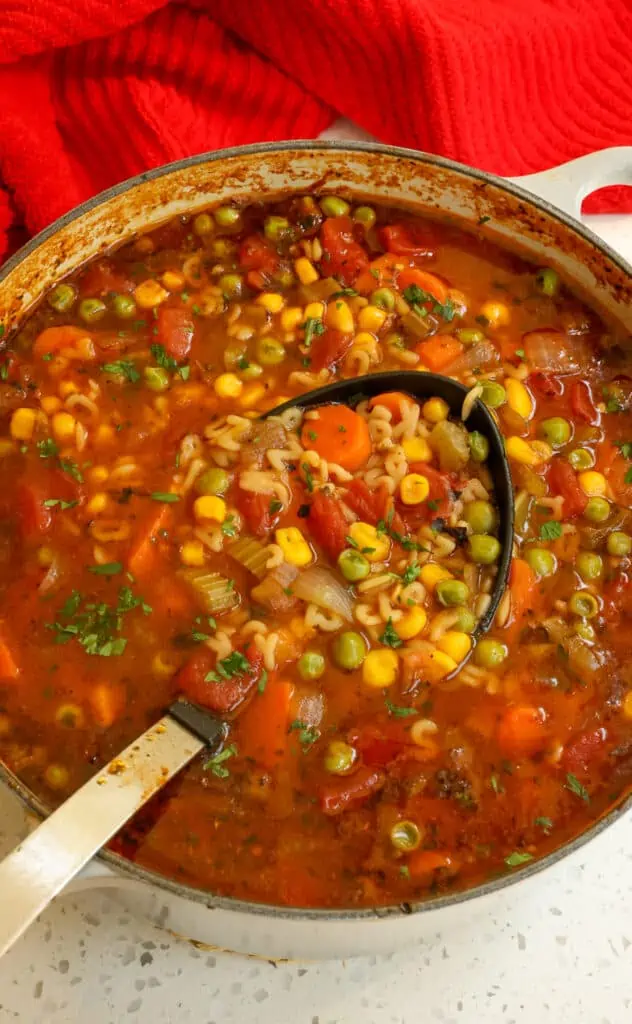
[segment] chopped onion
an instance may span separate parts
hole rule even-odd
[[[299,689],[293,694],[290,709],[290,715],[292,720],[297,720],[305,724],[305,726],[314,728],[320,725],[324,715],[325,705],[325,697],[323,693],[303,689]]]
[[[341,584],[329,569],[317,566],[306,569],[300,574],[293,586],[295,596],[306,602],[311,603],[331,611],[347,621],[353,621],[353,601],[348,589]]]
[[[451,363],[446,367],[445,372],[452,376],[458,376],[469,373],[478,368],[489,368],[496,365],[500,362],[500,354],[494,345],[488,341],[483,341],[469,347]]]
[[[51,564],[46,574],[39,585],[38,589],[40,594],[44,594],[53,589],[60,575],[60,567],[56,559]]]
[[[534,370],[564,374],[574,373],[589,366],[592,360],[592,349],[586,340],[577,336],[570,338],[561,332],[553,329],[545,329],[528,332],[522,338],[524,350],[528,361]]]

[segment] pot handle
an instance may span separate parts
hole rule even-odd
[[[632,146],[623,146],[610,148],[588,154],[559,166],[539,173],[507,179],[513,183],[523,188],[577,219],[581,219],[581,206],[584,198],[596,190],[611,185],[632,185]]]

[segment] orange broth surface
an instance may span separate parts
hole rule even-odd
[[[175,879],[228,896],[293,906],[344,907],[399,903],[477,884],[558,848],[596,820],[632,782],[631,536],[632,532],[632,356],[629,349],[546,268],[537,268],[475,237],[402,211],[310,196],[265,206],[231,207],[174,221],[79,270],[54,290],[0,353],[0,453],[5,484],[0,495],[0,757],[51,806],[63,799],[155,720],[181,692],[231,719],[224,754],[198,757],[112,843],[124,856]],[[336,565],[355,517],[390,537],[384,571],[423,565],[428,528],[440,531],[459,493],[453,477],[438,466],[409,460],[408,472],[427,473],[431,497],[414,509],[380,486],[365,488],[344,510],[319,472],[289,471],[290,502],[242,489],[239,473],[257,445],[256,430],[229,450],[214,447],[207,433],[234,415],[247,423],[285,399],[336,379],[384,369],[437,370],[469,384],[501,385],[496,415],[508,445],[516,491],[516,543],[508,596],[488,637],[494,644],[453,677],[405,667],[416,641],[381,641],[382,632],[356,621],[332,632],[305,624],[305,604],[289,594],[260,606],[251,594],[259,581],[227,550],[241,536],[274,545],[279,530],[297,526],[318,563],[329,568],[357,604],[360,595]],[[333,652],[339,632],[359,632],[367,650],[393,650],[398,669],[388,684],[367,684],[361,667],[344,669]],[[225,470],[217,520],[196,514],[200,478],[209,468]],[[231,607],[213,615],[191,569],[219,574],[234,596]],[[280,637],[272,671],[246,624],[255,618]],[[322,674],[306,678],[304,652],[321,655]],[[233,661],[214,645],[218,632],[228,636]],[[328,460],[345,459],[334,443]],[[362,482],[365,465],[350,472]]]

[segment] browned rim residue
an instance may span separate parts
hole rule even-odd
[[[411,205],[433,217],[450,216],[462,226],[530,258],[539,250],[571,280],[576,291],[613,323],[632,334],[632,268],[589,230],[512,183],[442,158],[405,149],[370,143],[296,141],[253,145],[196,156],[144,173],[106,191],[61,218],[25,245],[0,269],[0,318],[6,341],[38,300],[53,283],[88,260],[178,213],[191,212],[231,197],[246,202],[255,198],[263,201],[291,191],[334,190],[397,205]],[[358,923],[407,916],[454,906],[497,891],[540,872],[580,848],[614,822],[632,806],[631,791],[575,839],[519,871],[475,887],[426,900],[374,908],[329,910],[284,907],[219,896],[179,883],[104,849],[97,856],[117,872],[212,909],[250,914],[293,922]],[[0,778],[41,818],[51,810],[0,762]],[[446,196],[453,197],[456,211],[447,209]]]

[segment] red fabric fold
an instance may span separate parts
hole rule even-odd
[[[501,174],[514,176],[544,169],[596,149],[632,142],[629,40],[632,36],[631,0],[452,0],[287,0],[193,0],[165,5],[161,0],[0,0],[0,178],[29,231],[36,231],[86,197],[136,172],[187,155],[239,143],[316,135],[342,114],[381,140],[435,152]],[[630,195],[610,189],[592,209],[632,211]],[[0,257],[7,249],[11,214],[5,191],[0,191]]]

